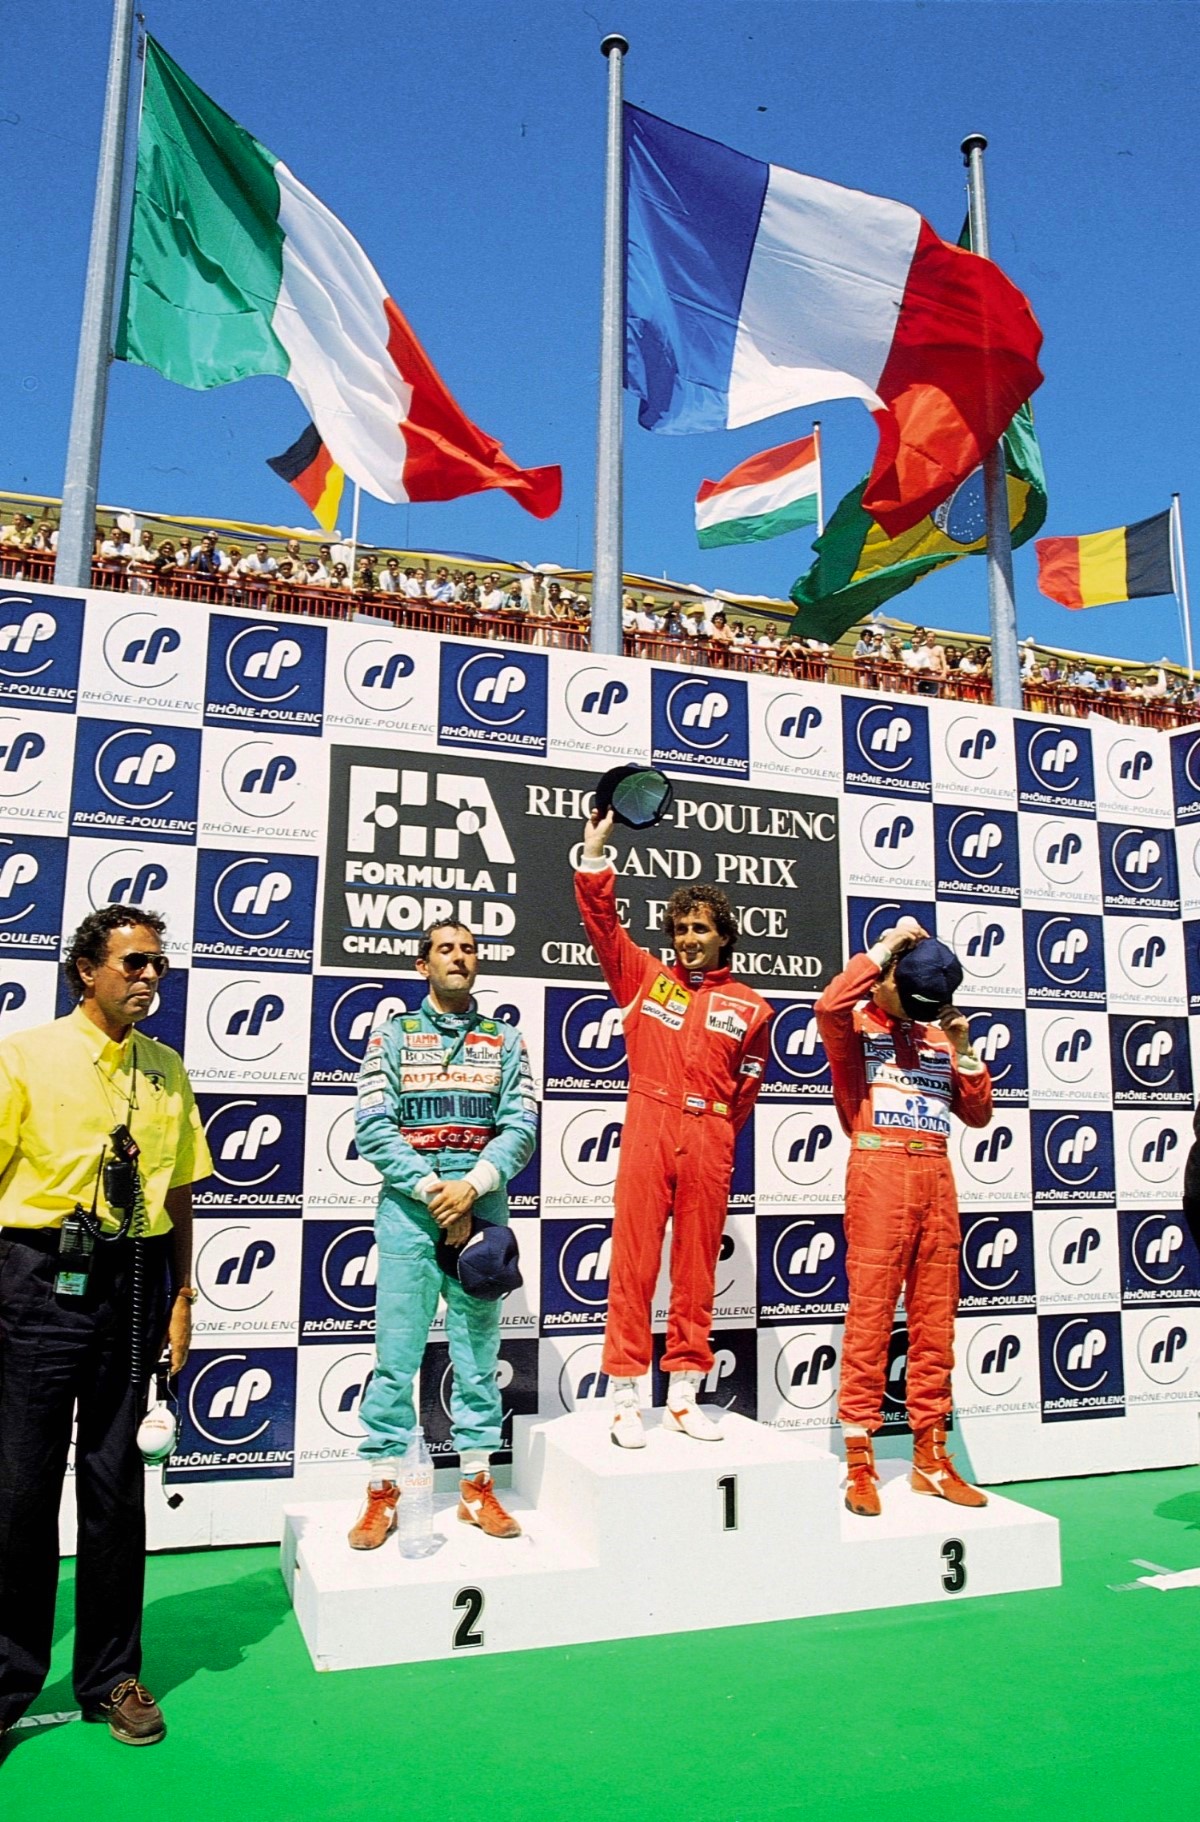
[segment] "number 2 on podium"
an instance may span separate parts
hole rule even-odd
[[[718,1480],[717,1487],[722,1497],[722,1530],[727,1531],[735,1531],[738,1527],[738,1510],[737,1479],[736,1475],[726,1475]]]

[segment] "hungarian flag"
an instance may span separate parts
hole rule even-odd
[[[627,210],[626,386],[640,397],[639,422],[647,429],[675,433],[734,427],[834,397],[860,397],[875,417],[880,440],[862,504],[891,537],[912,529],[953,492],[981,462],[1040,383],[1041,332],[1025,297],[992,262],[944,242],[912,208],[761,162],[629,106],[625,108],[625,190]]]
[[[792,624],[793,634],[833,642],[850,627],[924,576],[959,558],[986,551],[986,510],[983,472],[978,468],[930,515],[900,537],[890,537],[863,507],[864,481],[840,502],[822,535],[815,543],[816,562],[790,591],[798,610]],[[1045,473],[1029,406],[1022,406],[1003,438],[1011,535],[1014,548],[1034,537],[1044,523],[1047,507]]]
[[[695,504],[695,523],[701,549],[760,541],[817,523],[820,482],[817,434],[759,453],[735,467],[721,481],[702,481]]]
[[[269,151],[200,91],[153,39],[147,39],[133,215],[116,357],[153,367],[175,382],[201,390],[260,373],[285,376],[298,392],[332,460],[367,491],[388,502],[447,500],[493,488],[504,490],[540,519],[556,511],[562,497],[560,468],[521,469],[460,410],[361,247],[341,222]]]
[[[324,530],[330,534],[335,529],[345,480],[344,471],[333,462],[314,425],[309,423],[296,442],[281,455],[267,459],[267,465],[298,492]]]
[[[1171,513],[1170,509],[1145,520],[1111,530],[1075,537],[1041,539],[1036,544],[1039,589],[1045,596],[1072,610],[1176,592],[1171,547]]]

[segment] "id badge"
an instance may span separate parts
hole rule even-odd
[[[60,1231],[59,1254],[59,1269],[54,1280],[54,1290],[57,1295],[68,1297],[79,1297],[85,1294],[93,1259],[95,1240],[84,1224],[81,1211],[77,1210],[64,1221]]]

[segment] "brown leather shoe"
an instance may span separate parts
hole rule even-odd
[[[388,1478],[369,1482],[364,1508],[347,1537],[351,1548],[358,1550],[371,1550],[379,1548],[395,1528],[400,1491],[396,1482]]]
[[[106,1721],[111,1735],[120,1742],[134,1746],[145,1746],[160,1742],[165,1736],[167,1729],[161,1710],[149,1691],[131,1676],[118,1684],[107,1699],[100,1702],[97,1709],[86,1714],[87,1721]]]
[[[457,1512],[458,1520],[476,1525],[490,1536],[504,1538],[521,1536],[521,1526],[502,1506],[496,1496],[491,1476],[482,1471],[471,1479],[460,1480],[460,1498]]]
[[[915,1434],[911,1484],[914,1492],[939,1497],[959,1506],[977,1508],[988,1505],[987,1496],[964,1480],[954,1466],[953,1459],[946,1451],[946,1432],[942,1425],[934,1425]]]
[[[845,1505],[852,1513],[861,1516],[879,1516],[882,1510],[878,1489],[878,1480],[871,1437],[865,1433],[846,1436],[847,1482]]]

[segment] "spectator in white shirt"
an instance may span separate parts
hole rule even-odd
[[[386,594],[399,594],[403,592],[403,578],[398,563],[398,558],[394,555],[388,558],[377,579],[377,591]]]
[[[271,554],[267,543],[259,543],[251,554],[241,559],[237,566],[236,574],[242,578],[265,580],[275,576],[278,571],[278,563]]]

